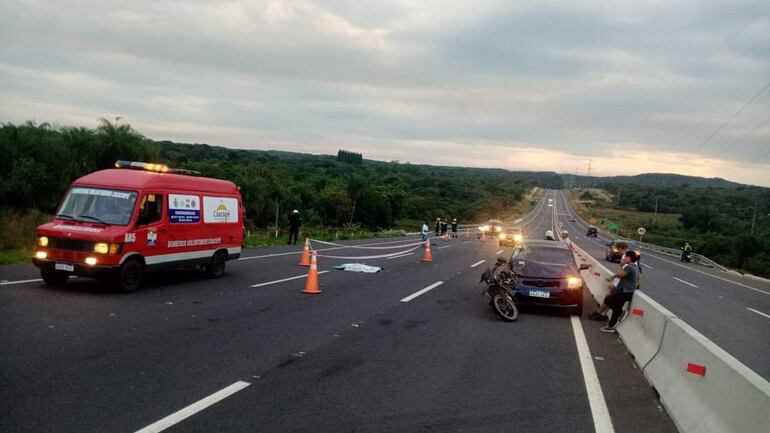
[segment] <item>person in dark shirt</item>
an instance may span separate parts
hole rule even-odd
[[[639,275],[638,256],[635,251],[628,250],[625,255],[627,263],[615,274],[607,279],[611,281],[616,278],[618,279],[617,284],[611,287],[611,292],[605,300],[606,305],[610,307],[612,311],[612,315],[607,325],[601,328],[601,331],[614,333],[616,325],[622,313],[624,304],[631,301],[634,291],[638,288],[639,282]]]
[[[295,209],[289,216],[289,237],[288,244],[296,244],[300,228],[302,224],[302,219],[300,215],[298,210]]]

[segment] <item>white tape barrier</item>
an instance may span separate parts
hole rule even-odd
[[[394,257],[400,255],[410,253],[418,249],[423,247],[423,243],[410,249],[395,252],[386,254],[367,256],[334,256],[330,255],[316,254],[317,257],[322,258],[340,259],[349,260],[363,260],[378,259]]]
[[[617,327],[618,333],[625,346],[634,357],[637,364],[640,368],[644,368],[659,351],[668,319],[675,318],[675,315],[641,291],[635,291],[627,317]]]
[[[645,375],[659,393],[661,401],[681,433],[766,433],[770,428],[770,383],[751,370],[680,319],[668,318],[660,349],[643,370]]]
[[[310,242],[319,244],[332,246],[356,249],[379,250],[393,249],[404,248],[423,245],[425,243],[423,241],[413,242],[405,244],[382,246],[353,245],[348,245],[325,241],[318,240],[314,239],[309,239]]]

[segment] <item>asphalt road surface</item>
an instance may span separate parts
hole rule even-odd
[[[681,263],[677,258],[642,251],[643,277],[642,290],[704,335],[764,378],[770,381],[770,284],[744,278],[728,273],[694,264]],[[606,244],[612,239],[603,234],[596,238],[585,237],[588,224],[577,216],[562,191],[555,191],[558,220],[569,233],[572,240],[589,254],[605,263],[610,270],[619,266],[605,261]]]
[[[433,263],[420,263],[421,251],[398,258],[365,261],[385,268],[381,273],[363,274],[332,270],[331,266],[348,260],[319,259],[321,295],[300,294],[307,269],[297,266],[300,246],[247,250],[242,260],[229,263],[226,276],[214,281],[190,270],[153,275],[141,291],[127,295],[112,294],[89,279],[71,279],[64,289],[47,288],[28,264],[0,267],[0,329],[0,432],[133,432],[137,431],[220,432],[594,432],[673,432],[677,431],[615,334],[599,333],[599,324],[566,313],[524,308],[517,323],[504,323],[493,314],[478,282],[480,273],[500,255],[509,256],[512,249],[499,247],[496,242],[462,238],[433,241]],[[553,210],[544,198],[533,212],[519,223],[530,237],[541,238],[553,225]],[[334,255],[371,255],[371,251],[340,247]],[[348,244],[414,241],[406,238]],[[587,313],[592,304],[586,291]]]

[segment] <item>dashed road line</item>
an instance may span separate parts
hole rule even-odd
[[[485,262],[487,260],[481,260],[477,262],[469,266],[472,268],[474,268]]]
[[[648,265],[645,263],[638,262],[641,264],[641,265],[645,267],[651,269],[655,269],[652,266]]]
[[[44,281],[41,279],[31,279],[27,280],[9,281],[0,282],[0,286],[9,285],[20,284]]]
[[[443,284],[443,281],[438,281],[435,283],[431,284],[431,285],[416,292],[402,299],[401,298],[401,302],[408,302],[422,295],[439,286]]]
[[[158,433],[213,405],[222,400],[242,390],[251,384],[243,381],[238,381],[172,414],[154,423],[135,432],[136,433]]]
[[[435,249],[442,249],[451,247],[451,245],[446,245],[444,246],[438,247]]]
[[[580,320],[579,316],[571,316],[571,321],[580,362],[593,420],[594,424],[594,431],[597,433],[614,433],[614,429],[608,409],[590,351]]]
[[[306,278],[308,274],[304,274],[302,275],[296,276],[277,280],[266,282],[255,284],[248,287],[253,288],[265,286],[278,283],[297,279]],[[318,274],[322,274],[330,272],[328,271],[330,270],[325,270],[323,271],[319,271]]]
[[[698,286],[689,282],[683,280],[676,277],[671,277],[674,279],[680,282],[693,287],[697,288]]]
[[[496,255],[498,255],[502,253],[503,253],[504,250],[500,250],[496,252]]]
[[[747,307],[746,309],[753,312],[765,317],[769,319],[770,319],[770,315],[764,313],[760,311]]]

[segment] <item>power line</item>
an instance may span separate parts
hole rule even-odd
[[[767,90],[770,86],[770,81],[764,87],[755,94],[738,110],[729,118],[724,122],[714,131],[699,145],[691,152],[694,152],[700,149],[704,146],[714,137],[726,126],[733,120],[747,107],[758,97]]]
[[[741,142],[745,139],[750,136],[755,132],[770,122],[770,117],[766,119],[750,131],[732,143],[721,150],[715,155],[720,155],[736,145]]]
[[[742,170],[754,164],[759,162],[764,158],[769,155],[770,155],[770,147],[766,152],[755,158],[751,161],[739,167],[730,173],[725,176],[725,178],[730,176],[736,173],[737,172]]]

